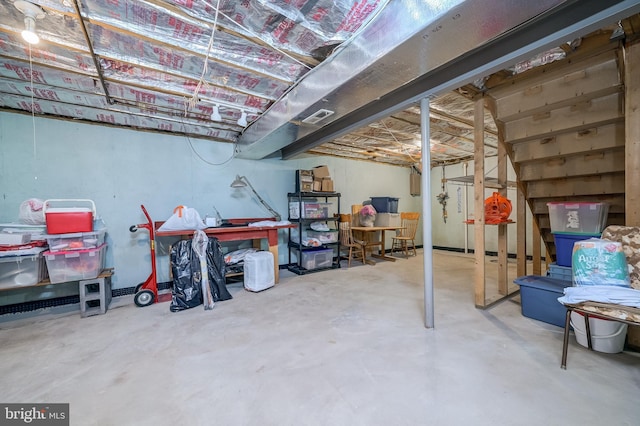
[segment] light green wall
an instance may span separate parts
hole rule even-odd
[[[140,132],[104,126],[0,112],[0,222],[17,222],[20,203],[29,198],[93,199],[96,203],[98,215],[104,220],[108,229],[106,266],[115,268],[113,288],[131,287],[145,280],[150,271],[150,254],[147,231],[129,232],[130,225],[146,222],[139,205],[144,204],[153,220],[165,220],[170,216],[174,207],[181,204],[196,208],[203,217],[213,212],[213,204],[225,218],[240,217],[264,217],[269,214],[247,192],[228,187],[236,174],[245,175],[264,199],[286,218],[288,210],[287,193],[295,190],[295,169],[306,169],[323,164],[328,165],[337,191],[341,193],[342,212],[349,212],[351,204],[358,204],[372,196],[386,196],[399,197],[399,211],[421,211],[421,198],[409,196],[409,169],[329,157],[308,156],[293,160],[270,159],[257,161],[232,159],[234,145],[147,132]],[[159,263],[157,268],[160,281],[167,281],[169,268],[165,252],[171,239],[158,240]],[[286,231],[280,234],[279,264],[287,263]]]
[[[442,167],[437,167],[431,170],[431,177],[432,199],[431,205],[433,218],[432,237],[433,245],[457,249],[465,247],[465,238],[467,238],[467,247],[473,250],[475,241],[473,226],[463,223],[468,218],[473,218],[474,208],[474,185],[466,185],[466,195],[464,185],[448,181],[445,185],[445,190],[449,195],[446,207],[448,216],[445,224],[443,219],[442,206],[435,197],[442,192],[442,184],[443,172]],[[445,167],[443,176],[447,179],[463,176],[473,176],[473,161],[466,163],[462,163]],[[485,230],[485,245],[487,251],[497,252],[498,234],[496,226],[486,225]],[[508,225],[508,253],[513,254],[517,253],[516,224]],[[497,163],[497,157],[490,157],[485,160],[486,177],[497,177],[496,167]],[[507,188],[507,198],[512,202],[512,212],[509,218],[515,222],[517,217],[516,194],[516,188]],[[527,253],[531,254],[532,241],[531,228],[532,218],[529,208],[527,208]],[[515,182],[516,178],[513,168],[508,165],[508,180]],[[486,187],[483,199],[490,197],[495,190]],[[465,217],[465,199],[468,213]]]

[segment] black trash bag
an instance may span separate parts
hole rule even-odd
[[[192,250],[192,240],[182,240],[171,247],[170,258],[173,277],[172,297],[170,312],[177,312],[203,304],[203,299],[201,283],[200,262],[199,256]],[[233,298],[226,288],[225,279],[226,268],[224,258],[220,244],[217,238],[209,238],[207,249],[207,261],[209,284],[214,302],[227,300]]]
[[[226,287],[226,266],[221,246],[217,238],[213,237],[209,237],[207,255],[207,262],[209,277],[209,282],[214,302],[228,300],[232,298]]]

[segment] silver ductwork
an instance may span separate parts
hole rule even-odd
[[[593,30],[607,19],[612,22],[637,10],[639,1],[563,0],[430,0],[399,0],[390,2],[370,24],[327,60],[312,71],[277,102],[239,137],[237,151],[240,158],[259,159],[275,155],[288,158],[405,107],[439,88],[449,81],[462,85],[478,77],[473,71],[480,71],[479,67],[528,45],[528,53],[546,48],[555,40],[544,39],[551,34],[578,25],[574,30]],[[305,120],[320,110],[328,110],[331,114],[321,113],[322,119]],[[461,76],[468,79],[461,83]]]

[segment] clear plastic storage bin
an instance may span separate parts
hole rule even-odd
[[[103,244],[105,239],[106,229],[102,229],[94,232],[76,233],[49,235],[45,235],[49,246],[49,251],[53,252],[73,250],[94,249]]]
[[[551,231],[553,233],[592,234],[600,234],[606,225],[609,207],[607,203],[597,202],[580,202],[576,203],[554,202],[547,203],[549,212]]]
[[[43,257],[41,253],[33,255],[0,257],[0,289],[6,289],[34,285],[43,280],[46,275]]]
[[[82,280],[96,278],[100,273],[104,265],[104,258],[107,245],[103,244],[96,248],[79,250],[54,252],[48,251],[43,254],[46,260],[47,267],[51,283],[57,283]]]
[[[335,230],[325,231],[303,230],[302,233],[302,242],[304,246],[305,239],[309,238],[313,238],[317,240],[322,244],[334,243],[338,242],[339,231]],[[292,227],[290,237],[290,241],[297,243],[300,241],[298,229]]]
[[[297,219],[301,218],[308,219],[325,219],[329,217],[329,210],[332,203],[314,202],[296,202],[289,202],[289,215],[291,219]]]
[[[308,270],[322,268],[326,268],[331,267],[333,260],[333,249],[322,249],[324,250],[304,251],[301,254],[301,266]]]

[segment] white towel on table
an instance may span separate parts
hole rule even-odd
[[[578,286],[574,287],[568,287],[564,289],[564,296],[557,298],[559,302],[565,304],[574,304],[589,301],[616,304],[640,308],[640,290],[625,287],[613,286]]]

